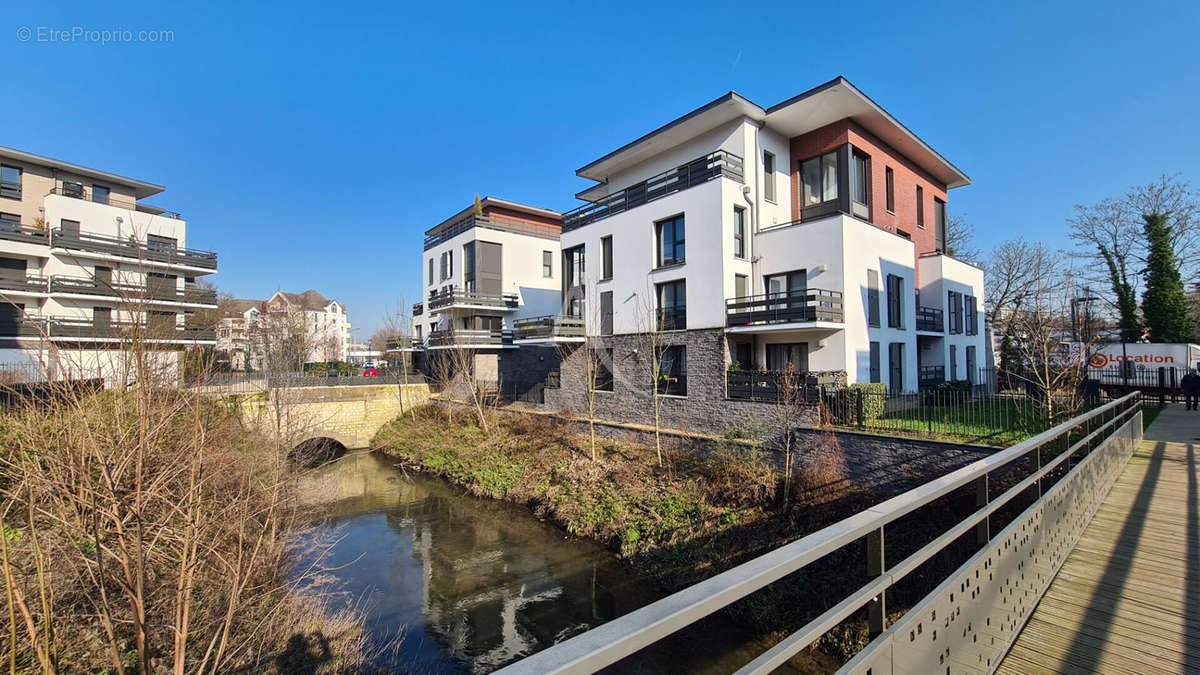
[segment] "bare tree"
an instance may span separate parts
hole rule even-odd
[[[273,422],[277,440],[285,439],[293,433],[298,421],[292,419],[290,391],[303,376],[303,368],[309,354],[313,349],[311,333],[307,329],[303,313],[290,307],[280,310],[261,313],[253,327],[248,327],[247,331],[253,333],[253,340],[260,351],[260,368],[265,378],[265,384],[273,415]]]
[[[992,322],[1002,325],[1010,313],[1021,309],[1035,292],[1040,277],[1045,274],[1047,266],[1055,264],[1056,258],[1043,244],[1030,242],[1023,239],[1006,240],[995,247],[984,265],[985,275],[985,291],[988,313]]]
[[[662,422],[661,395],[671,385],[669,373],[664,373],[665,358],[669,342],[669,335],[664,329],[673,328],[673,317],[658,307],[658,300],[652,286],[648,286],[644,292],[636,296],[635,319],[640,354],[639,359],[642,363],[651,402],[651,416],[655,437],[655,447],[658,465],[663,466],[663,451],[661,433]]]
[[[946,254],[961,261],[977,265],[981,257],[978,249],[974,247],[974,226],[960,216],[952,215],[947,215],[944,228],[944,244]]]
[[[406,407],[406,398],[410,393],[410,385],[412,334],[412,323],[411,310],[402,295],[397,304],[395,312],[385,317],[385,326],[376,331],[369,340],[369,345],[372,350],[386,354],[395,345],[398,367],[384,369],[384,375],[393,381],[397,388],[397,396],[402,416]],[[410,415],[415,421],[415,405],[407,405]]]
[[[777,382],[777,400],[774,409],[781,434],[779,443],[784,453],[785,464],[784,479],[784,504],[788,503],[791,495],[795,436],[794,430],[809,405],[808,400],[807,373],[796,370],[790,360],[783,371],[779,374]]]

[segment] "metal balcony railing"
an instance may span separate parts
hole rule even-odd
[[[427,250],[475,227],[524,235],[557,241],[560,237],[561,229],[557,224],[534,223],[515,220],[498,216],[481,216],[471,215],[449,224],[426,236],[424,242],[424,250]]]
[[[917,306],[916,329],[920,331],[940,332],[944,332],[944,318],[943,309],[924,306]]]
[[[419,316],[423,315],[424,307],[423,303],[414,303],[412,306],[412,316]]]
[[[731,399],[764,402],[780,402],[788,390],[784,373],[779,371],[739,371],[729,370],[727,374],[727,397]],[[793,384],[796,390],[794,393],[798,398],[807,402],[816,403],[820,401],[821,386],[835,387],[841,380],[841,373],[836,371],[807,371],[794,373]]]
[[[512,332],[507,330],[463,329],[431,330],[428,342],[428,347],[492,347],[508,345],[512,344]]]
[[[131,238],[123,238],[87,233],[64,233],[60,227],[52,231],[51,247],[86,251],[133,259],[217,270],[217,253],[183,248],[169,245],[149,243]]]
[[[919,369],[918,384],[922,387],[936,386],[938,384],[946,381],[945,374],[945,365],[935,365],[933,366],[921,366]]]
[[[49,241],[47,230],[21,224],[11,220],[0,220],[0,239],[22,242],[40,245],[47,245]]]
[[[580,338],[585,336],[584,322],[581,318],[558,316],[544,316],[533,318],[521,319],[514,322],[513,336],[515,340],[549,339],[561,337],[568,338]]]
[[[73,277],[56,275],[50,278],[50,292],[112,297],[131,300],[158,300],[172,302],[213,305],[217,304],[216,290],[209,288],[186,286],[181,290],[172,284],[155,285],[129,284],[97,280],[92,278]]]
[[[569,211],[563,215],[562,231],[566,232],[703,183],[721,176],[744,182],[742,157],[723,150],[719,150],[665,172],[656,175],[646,180]]]
[[[512,309],[518,307],[518,298],[516,294],[487,295],[458,288],[430,291],[428,302],[430,312],[433,312],[458,305],[479,306],[500,309]]]
[[[181,219],[181,215],[177,212],[170,211],[154,206],[110,195],[99,200],[95,199],[93,188],[79,183],[65,182],[51,190],[50,194],[64,196],[130,210],[134,210],[173,219]]]
[[[35,275],[13,276],[0,275],[0,294],[4,291],[18,291],[30,293],[46,293],[48,280],[47,277]]]
[[[0,197],[12,199],[21,199],[23,191],[22,184],[19,182],[12,182],[4,181],[0,183]]]
[[[794,291],[733,298],[726,301],[727,327],[761,324],[800,323],[818,321],[840,323],[844,322],[843,305],[843,296],[841,292],[814,288],[807,288]]]
[[[17,336],[26,337],[44,336],[54,340],[109,338],[118,340],[138,338],[158,342],[175,342],[214,341],[216,336],[214,327],[186,326],[165,323],[160,325],[122,321],[96,322],[93,318],[25,316],[19,318],[13,327]],[[0,326],[0,333],[8,329]]]

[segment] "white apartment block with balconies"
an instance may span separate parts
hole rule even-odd
[[[636,336],[654,322],[670,334],[660,382],[668,382],[665,394],[712,399],[736,398],[745,393],[723,374],[777,372],[788,366],[848,383],[883,382],[894,390],[913,390],[938,380],[970,380],[984,363],[983,272],[943,253],[947,190],[970,183],[968,177],[842,77],[766,109],[732,92],[580,168],[577,175],[597,182],[577,195],[588,204],[563,214],[563,314],[585,320],[588,335],[613,335],[615,381],[623,381],[622,337]]]
[[[133,376],[124,357],[133,337],[154,352],[155,362],[168,371],[177,368],[179,351],[188,346],[216,344],[212,329],[188,326],[187,318],[194,310],[216,308],[215,291],[193,285],[194,280],[217,271],[217,254],[187,248],[187,224],[179,215],[140,201],[163,192],[162,186],[8,148],[0,148],[0,338],[5,362],[36,362],[54,377],[103,377],[111,387]]]

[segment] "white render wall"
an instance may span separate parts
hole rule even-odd
[[[976,369],[993,365],[987,359],[984,302],[984,274],[981,269],[945,255],[928,255],[920,258],[918,264],[921,282],[920,297],[922,306],[942,308],[945,331],[943,340],[932,339],[924,361],[925,365],[946,365],[946,379],[950,381],[969,379],[966,367],[966,347],[976,346]],[[950,313],[947,294],[950,290],[964,295],[964,328],[961,334],[949,333]],[[966,335],[966,305],[965,296],[975,296],[978,313],[978,334]],[[951,373],[949,352],[951,344],[957,347],[957,372]],[[969,375],[973,381],[977,381],[978,372]]]

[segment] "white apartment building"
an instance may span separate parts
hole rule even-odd
[[[537,345],[560,333],[574,333],[574,339],[583,340],[581,322],[559,322],[561,273],[559,241],[561,215],[557,212],[487,196],[479,202],[478,213],[474,204],[426,231],[421,269],[425,300],[413,306],[414,347],[426,353],[426,364],[442,350],[469,349],[475,351],[476,377],[486,380],[500,380],[500,353],[523,344]]]
[[[216,352],[228,359],[230,369],[235,371],[258,370],[262,367],[260,350],[256,348],[254,332],[260,327],[259,317],[265,310],[265,303],[259,300],[231,299],[221,304],[222,315],[216,328]]]
[[[120,386],[133,377],[124,349],[135,336],[152,349],[155,362],[169,374],[177,372],[179,352],[187,346],[216,344],[213,329],[187,325],[189,313],[217,306],[214,290],[193,286],[194,279],[217,272],[216,253],[187,248],[187,224],[179,215],[140,201],[163,192],[162,186],[0,146],[0,338],[4,343],[0,360],[11,363],[34,362],[54,377],[103,377],[107,386]]]
[[[267,317],[290,315],[301,321],[305,332],[305,342],[308,352],[304,363],[320,363],[343,362],[348,360],[351,342],[351,326],[345,306],[335,300],[328,299],[317,291],[311,289],[298,294],[278,291],[265,302]]]
[[[576,172],[596,183],[576,196],[588,203],[563,215],[563,314],[585,320],[588,335],[609,336],[615,407],[621,407],[621,381],[631,382],[638,348],[633,340],[653,322],[667,332],[659,393],[701,402],[735,399],[746,393],[733,385],[735,375],[779,372],[789,364],[833,383],[880,382],[900,392],[946,380],[975,380],[984,362],[983,271],[944,254],[947,191],[970,183],[967,176],[845,79],[838,78],[767,109],[731,92],[597,159]]]

